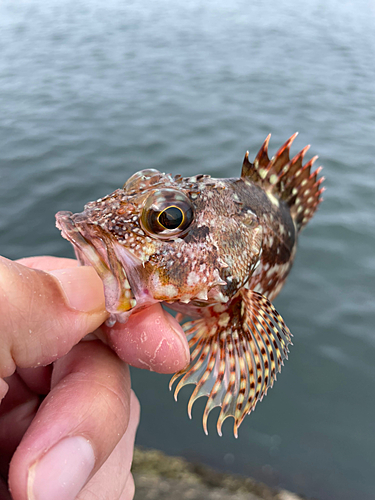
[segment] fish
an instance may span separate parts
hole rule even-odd
[[[189,365],[171,378],[170,389],[176,381],[175,400],[182,387],[189,384],[195,385],[188,404],[188,413],[191,419],[192,406],[199,397],[207,397],[203,418],[203,430],[207,434],[208,415],[216,407],[221,407],[217,422],[217,432],[221,437],[223,423],[229,416],[234,418],[233,433],[238,438],[238,429],[246,415],[252,412],[267,393],[288,356],[292,334],[272,303],[284,284],[294,261],[299,233],[313,216],[322,199],[324,177],[318,178],[321,168],[311,171],[317,156],[302,164],[309,145],[290,159],[290,148],[298,133],[289,138],[270,160],[268,154],[269,134],[251,164],[248,151],[243,161],[240,177],[216,179],[204,174],[185,177],[163,173],[155,169],[144,169],[131,176],[119,190],[86,204],[81,214],[64,211],[56,213],[56,224],[66,239],[72,243],[80,265],[92,265],[103,282],[110,327],[117,321],[124,323],[132,313],[161,301],[175,311],[189,342],[191,353]]]

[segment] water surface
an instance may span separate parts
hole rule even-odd
[[[136,170],[149,167],[180,174],[206,173],[216,176],[238,176],[246,148],[253,158],[267,134],[272,132],[271,153],[298,129],[300,133],[292,149],[295,154],[307,143],[313,144],[308,155],[319,154],[326,178],[325,201],[301,238],[294,269],[276,304],[295,337],[290,357],[270,394],[242,424],[238,441],[232,437],[231,420],[225,422],[223,439],[215,434],[215,416],[211,417],[207,438],[200,427],[204,400],[197,401],[192,422],[185,413],[190,390],[184,388],[176,405],[167,388],[168,377],[133,369],[133,384],[143,406],[137,443],[208,464],[220,469],[251,475],[270,484],[324,500],[374,499],[375,425],[375,336],[374,332],[375,246],[375,124],[375,3],[371,0],[346,1],[330,0],[231,1],[108,0],[72,1],[2,0],[0,12],[0,253],[10,258],[44,254],[72,256],[72,251],[54,227],[54,213],[61,209],[80,211],[84,203],[117,189]]]

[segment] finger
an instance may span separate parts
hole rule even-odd
[[[159,303],[137,312],[133,313],[125,324],[117,323],[111,328],[104,326],[100,327],[109,339],[109,343],[120,358],[135,367],[144,368],[161,373],[173,373],[182,369],[189,363],[190,357],[189,349],[185,334],[175,318],[161,308]]]
[[[162,373],[173,373],[184,368],[190,362],[190,354],[186,337],[177,321],[157,304],[146,309],[132,314],[126,324],[116,323],[113,328],[104,327],[100,329],[105,335],[95,334],[104,342],[109,344],[123,360],[132,365],[140,368],[144,368]],[[60,259],[52,257],[33,257],[23,260],[27,265],[38,266],[43,269],[52,269],[64,265],[76,265],[78,261],[67,259]],[[68,261],[62,263],[59,261]]]
[[[62,258],[55,257],[51,256],[36,256],[34,257],[29,257],[20,259],[15,262],[19,262],[18,263],[30,268],[43,270],[46,271],[50,271],[60,269],[64,269],[72,267],[78,267],[79,265],[78,261],[74,259]]]
[[[102,498],[115,499],[124,498],[131,500],[134,495],[134,482],[130,471],[132,460],[136,430],[139,422],[140,405],[134,393],[132,391],[130,405],[130,416],[128,428],[123,436],[111,454],[102,466],[78,495],[77,500],[92,500],[92,498]]]
[[[24,500],[35,497],[39,500],[62,500],[73,499],[84,485],[97,471],[110,455],[127,428],[130,410],[130,379],[127,366],[107,347],[98,341],[79,343],[65,357],[56,362],[51,382],[52,390],[42,403],[37,414],[13,456],[9,472],[9,483],[14,500]]]
[[[37,394],[42,395],[46,395],[50,390],[51,378],[53,365],[49,365],[45,366],[41,366],[36,368],[17,368],[17,373],[30,390]]]
[[[47,273],[40,270],[32,269],[0,257],[0,379],[9,376],[14,372],[16,365],[23,367],[33,367],[47,364],[67,353],[76,343],[88,333],[96,329],[107,317],[105,309],[103,284],[92,267],[80,267],[54,271]]]
[[[132,500],[134,496],[135,492],[135,485],[133,475],[130,473],[126,484],[121,496],[120,496],[119,500]]]
[[[9,390],[0,407],[0,473],[3,477],[7,477],[10,459],[35,415],[40,402],[39,397],[28,388],[19,375],[16,373],[7,379]]]

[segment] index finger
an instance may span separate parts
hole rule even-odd
[[[92,268],[84,267],[53,271],[53,274],[27,267],[16,262],[0,257],[0,378],[9,377],[14,371],[16,366],[25,367],[34,367],[48,364],[64,355],[88,333],[94,331],[109,315],[105,310],[103,286],[100,279]],[[0,398],[4,395],[4,384],[2,384]]]
[[[189,347],[184,332],[178,323],[170,314],[163,310],[160,304],[155,304],[140,311],[133,313],[125,324],[117,323],[112,327],[101,326],[100,331],[104,333],[99,337],[114,349],[120,358],[135,367],[156,371],[160,373],[174,373],[184,368],[190,361]],[[70,259],[62,259],[47,256],[43,257],[33,257],[19,261],[26,265],[45,270],[57,269],[63,267],[74,267],[78,265],[77,261]]]
[[[61,269],[78,267],[79,265],[78,261],[74,259],[54,257],[52,256],[37,256],[33,257],[28,257],[16,260],[21,264],[30,268],[37,269],[45,271],[51,271]]]

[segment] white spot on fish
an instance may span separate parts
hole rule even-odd
[[[225,306],[222,304],[216,304],[213,309],[217,313],[224,312],[226,310],[226,306]]]
[[[200,275],[193,271],[192,271],[188,274],[187,281],[188,286],[193,286],[199,283],[200,281]]]
[[[220,316],[218,322],[219,326],[224,327],[222,326],[227,326],[230,320],[230,316],[227,312],[223,312]]]
[[[178,294],[178,288],[171,284],[167,284],[169,285],[164,285],[164,286],[160,288],[160,292],[165,296],[169,298],[172,298],[177,296]]]
[[[278,177],[276,174],[272,174],[270,177],[270,183],[273,185],[277,183]]]
[[[271,202],[273,204],[278,207],[279,207],[279,203],[278,199],[272,194],[273,193],[267,192],[267,196]]]

